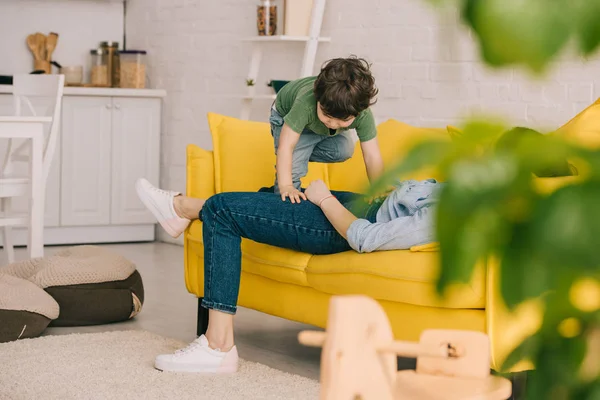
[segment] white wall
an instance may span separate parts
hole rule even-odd
[[[0,0],[0,74],[5,75],[31,72],[33,68],[33,57],[26,43],[26,39],[29,34],[39,32],[47,35],[51,32],[59,33],[59,39],[53,58],[64,66],[71,65],[83,65],[85,69],[85,80],[89,79],[87,71],[90,60],[90,50],[98,47],[100,41],[118,41],[122,47],[123,35],[123,3],[110,0]]]
[[[483,67],[469,34],[457,21],[456,12],[450,12],[444,19],[432,11],[425,0],[329,0],[326,7],[323,35],[332,37],[332,42],[321,47],[318,56],[318,64],[329,58],[355,54],[371,60],[380,92],[379,101],[373,110],[379,123],[391,117],[419,126],[441,126],[458,123],[461,117],[475,111],[490,111],[505,117],[511,123],[543,128],[552,128],[565,121],[599,95],[600,65],[596,60],[584,65],[581,61],[564,59],[543,81],[531,81],[526,74],[510,70],[492,73]],[[240,100],[226,97],[244,92],[251,46],[239,40],[244,36],[255,35],[255,8],[258,1],[240,0],[129,0],[127,21],[128,45],[148,49],[152,84],[169,91],[165,103],[162,156],[161,185],[172,189],[185,190],[185,145],[195,143],[206,148],[212,148],[206,118],[207,111],[239,116],[241,105]],[[302,52],[302,44],[269,44],[270,53],[264,56],[264,69],[258,81],[259,90],[270,90],[262,86],[267,80],[293,78],[298,71]],[[252,118],[267,121],[268,101],[257,102]]]

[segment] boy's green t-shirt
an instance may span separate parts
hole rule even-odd
[[[339,129],[334,133],[319,120],[317,113],[317,102],[314,93],[314,83],[317,77],[313,76],[299,79],[286,84],[278,93],[275,104],[277,110],[283,118],[285,123],[294,131],[300,134],[306,128],[319,135],[331,136],[350,129],[355,129],[357,133],[359,140],[363,142],[373,139],[377,133],[375,122],[372,112],[369,108],[359,114],[348,128]]]

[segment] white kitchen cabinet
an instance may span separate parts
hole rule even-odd
[[[160,111],[160,99],[152,99],[114,98],[112,105],[112,174],[111,197],[111,224],[128,224],[153,223],[154,217],[146,209],[137,196],[134,185],[136,180],[141,177],[146,177],[152,182],[158,182],[159,175]]]
[[[111,99],[99,97],[65,97],[63,101],[62,130],[61,196],[61,225],[67,226],[110,225],[110,200],[111,178],[110,162],[111,158]]]
[[[134,188],[135,180],[144,176],[152,182],[159,182],[161,114],[162,102],[165,92],[160,90],[134,89],[65,88],[59,140],[47,187],[46,218],[44,240],[47,245],[146,241],[155,240],[155,220],[139,200]],[[0,115],[12,113],[12,99],[5,87],[0,86]],[[15,243],[23,246],[26,242],[26,228],[17,229]],[[16,208],[27,206],[25,201]],[[0,151],[6,149],[1,142]]]

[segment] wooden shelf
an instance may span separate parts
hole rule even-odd
[[[273,36],[256,36],[244,38],[243,41],[260,42],[276,42],[280,41],[299,42],[307,42],[311,39],[309,36],[294,36],[278,35]],[[319,37],[316,39],[320,42],[330,42],[332,38],[328,37]]]
[[[296,43],[299,48],[304,47],[304,53],[299,72],[296,79],[314,75],[315,63],[318,47],[324,42],[331,42],[331,38],[321,36],[321,29],[325,8],[326,0],[311,0],[312,5],[308,30],[295,30],[292,32],[306,33],[306,35],[285,35],[263,36],[258,35],[240,38],[240,40],[247,43],[251,43],[252,51],[252,56],[250,62],[249,69],[246,79],[256,82],[259,75],[259,71],[263,57],[263,52],[271,48],[270,43]],[[240,118],[246,120],[250,117],[253,100],[272,101],[276,98],[276,94],[263,94],[262,90],[258,93],[252,88],[247,88],[236,98],[241,99],[242,105],[242,109]]]

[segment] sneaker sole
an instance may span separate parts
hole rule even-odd
[[[209,368],[212,370],[207,371],[207,367],[202,367],[187,365],[175,364],[171,365],[167,364],[157,363],[154,368],[162,372],[176,372],[191,373],[211,375],[233,374],[237,372],[238,369],[237,366],[233,368],[231,367],[226,368],[218,367],[217,366],[216,371],[214,367]]]
[[[146,207],[153,215],[157,221],[163,228],[171,237],[176,238],[180,236],[181,232],[177,233],[168,223],[160,211],[159,207],[156,206],[150,197],[146,192],[143,186],[141,181],[137,181],[135,186],[138,196],[142,202]]]

